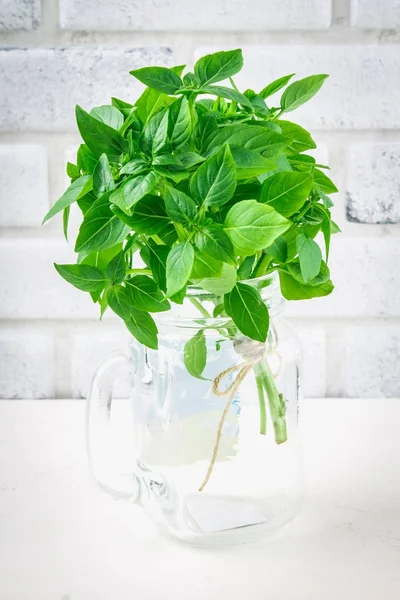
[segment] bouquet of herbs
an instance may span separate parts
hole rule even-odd
[[[134,337],[149,348],[157,349],[157,327],[151,313],[170,310],[172,303],[182,303],[187,295],[187,286],[192,285],[212,293],[215,300],[214,315],[210,314],[196,298],[191,298],[203,317],[222,316],[231,321],[222,333],[233,340],[240,334],[256,342],[266,342],[269,328],[268,310],[256,287],[243,282],[278,271],[282,295],[290,301],[328,295],[334,290],[327,264],[331,235],[339,230],[329,215],[332,202],[329,195],[338,189],[324,172],[328,167],[317,163],[306,151],[317,147],[308,131],[286,118],[288,114],[312,98],[322,86],[327,75],[317,74],[293,82],[293,74],[284,76],[259,89],[239,91],[232,77],[243,67],[242,51],[238,49],[207,55],[197,61],[192,72],[184,72],[184,65],[171,68],[151,66],[135,70],[130,73],[147,87],[135,103],[112,97],[111,104],[95,107],[89,113],[77,105],[76,120],[83,141],[77,153],[76,164],[66,164],[71,184],[45,217],[45,221],[62,211],[65,237],[67,233],[70,205],[77,203],[82,213],[82,221],[76,241],[77,264],[54,265],[59,274],[72,285],[90,294],[94,302],[100,303],[101,316],[108,307],[121,317]],[[287,440],[283,400],[276,387],[267,363],[254,366],[261,408],[261,433],[265,432],[264,392],[268,397],[276,441],[280,443]],[[192,376],[201,377],[206,363],[205,333],[200,330],[185,346],[185,363]],[[133,268],[134,254],[139,252],[144,268]],[[321,231],[324,242],[324,256],[315,238]],[[280,100],[271,100],[283,88]]]

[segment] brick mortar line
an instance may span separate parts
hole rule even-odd
[[[194,47],[210,45],[210,46],[255,45],[339,45],[395,44],[400,42],[400,30],[363,30],[351,27],[333,25],[325,30],[291,30],[221,31],[209,31],[205,32],[192,30],[178,31],[92,31],[54,30],[48,31],[43,27],[34,31],[8,32],[0,32],[0,45],[7,47],[26,48],[44,47],[43,48],[84,46],[97,45],[124,47],[144,46],[167,46],[172,48],[185,42]]]

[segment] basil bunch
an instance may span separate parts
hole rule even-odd
[[[331,220],[329,195],[338,190],[321,169],[328,169],[304,152],[317,146],[308,131],[282,117],[306,102],[319,91],[327,75],[315,75],[290,83],[293,75],[282,77],[260,90],[239,92],[232,78],[243,66],[242,51],[237,50],[209,54],[197,61],[192,72],[183,73],[184,67],[144,67],[130,73],[148,87],[134,104],[113,97],[110,105],[99,106],[87,112],[77,105],[76,120],[83,141],[78,150],[76,164],[66,164],[71,184],[45,217],[44,222],[63,210],[64,233],[67,238],[70,205],[76,202],[82,212],[83,219],[76,242],[77,264],[55,265],[60,275],[77,288],[90,293],[94,301],[100,304],[102,315],[108,306],[123,319],[128,329],[140,342],[153,349],[157,348],[157,328],[151,313],[170,310],[170,302],[182,303],[190,283],[218,296],[214,313],[228,315],[240,332],[254,340],[265,342],[269,325],[268,311],[257,290],[243,281],[278,271],[283,296],[290,301],[328,295],[333,288],[327,264],[331,234],[339,230]],[[205,365],[204,334],[200,331],[185,347],[185,361],[189,371],[199,377]],[[138,251],[145,265],[143,269],[132,268],[132,257]],[[269,98],[284,87],[279,106],[270,103]],[[325,246],[324,259],[315,238],[321,231]],[[229,78],[231,86],[218,85]],[[207,314],[201,304],[197,303],[203,315]]]

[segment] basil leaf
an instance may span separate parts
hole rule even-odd
[[[66,241],[68,241],[68,228],[70,212],[70,206],[67,206],[63,211],[63,231]]]
[[[298,258],[288,263],[280,268],[282,272],[286,272],[297,281],[302,284],[305,284],[300,265],[299,259]],[[330,271],[326,263],[322,260],[319,272],[314,278],[307,283],[307,286],[318,286],[327,282],[330,278]]]
[[[319,90],[328,76],[327,74],[320,74],[307,77],[303,79],[296,81],[288,86],[281,97],[281,109],[285,112],[289,112],[294,110],[311,99]]]
[[[254,200],[245,200],[234,205],[229,211],[226,217],[224,228],[226,232],[229,236],[238,254],[244,256],[250,256],[272,244],[276,238],[289,228],[290,222],[269,206],[261,204]]]
[[[77,156],[77,166],[79,170],[82,170],[87,173],[93,173],[94,168],[97,162],[97,160],[92,153],[86,144],[81,144],[78,149]]]
[[[153,279],[145,275],[137,275],[130,278],[125,281],[126,287],[130,294],[133,305],[137,310],[151,312],[158,312],[165,311],[170,309],[170,305]]]
[[[159,153],[164,149],[167,142],[168,130],[168,111],[163,110],[159,112],[148,121],[143,130],[140,140],[140,144],[143,151],[149,154],[155,155]]]
[[[99,158],[104,152],[112,162],[117,162],[121,154],[127,151],[127,145],[126,141],[121,134],[109,126],[95,118],[82,109],[78,104],[76,107],[76,118],[79,131],[85,143],[96,158]]]
[[[206,93],[215,95],[222,98],[229,99],[237,103],[247,107],[253,109],[253,105],[251,101],[244,95],[234,89],[222,86],[213,86],[202,86],[200,93]]]
[[[85,175],[74,181],[48,212],[41,223],[43,224],[55,215],[63,210],[88,193],[93,188],[93,180],[91,175]]]
[[[188,100],[184,95],[171,105],[168,110],[168,138],[173,148],[178,149],[188,142],[191,135],[192,127],[192,123]]]
[[[318,169],[314,169],[314,183],[317,188],[326,194],[334,193],[339,192],[337,188],[330,178],[326,176],[323,172]]]
[[[181,79],[178,74],[171,69],[164,67],[150,66],[130,71],[130,74],[147,86],[154,89],[167,94],[175,94],[183,84]]]
[[[183,169],[188,169],[197,164],[201,162],[204,162],[205,158],[200,155],[196,153],[191,151],[178,153],[174,156],[179,160],[182,165]]]
[[[204,332],[199,330],[192,338],[186,342],[184,349],[184,363],[188,372],[194,377],[201,379],[203,379],[202,374],[206,364],[207,353],[206,342]]]
[[[320,297],[328,295],[333,291],[334,287],[333,283],[329,280],[319,285],[314,286],[301,283],[284,271],[280,271],[279,274],[281,290],[283,297],[288,300],[297,300],[308,299],[316,297]]]
[[[87,212],[81,225],[75,246],[75,252],[86,253],[96,250],[103,250],[111,247],[124,239],[128,235],[129,228],[116,217],[111,210],[109,202],[110,194],[106,193],[95,201],[91,208]]]
[[[131,179],[127,180],[125,184],[111,194],[110,198],[110,202],[116,205],[124,212],[131,214],[132,207],[143,197],[153,191],[159,180],[158,174],[150,172],[145,175],[139,175]]]
[[[279,125],[284,136],[292,139],[288,147],[286,152],[290,151],[291,154],[297,154],[309,149],[315,149],[317,146],[310,133],[297,124],[283,120],[279,120],[275,123]]]
[[[243,124],[241,125],[227,125],[217,131],[215,135],[208,139],[204,154],[211,154],[223,144],[228,144],[231,146],[236,146],[265,153],[265,156],[270,157],[277,155],[285,149],[291,140],[276,132],[259,125],[249,125]]]
[[[249,338],[262,342],[266,341],[269,328],[269,312],[258,291],[249,285],[238,282],[232,290],[232,291],[225,295],[224,300],[224,306],[227,313],[232,319],[240,331]]]
[[[131,160],[122,167],[120,171],[120,175],[125,174],[133,175],[137,175],[141,173],[146,169],[147,165],[146,161],[141,158],[136,158]]]
[[[91,116],[104,123],[115,130],[119,130],[122,126],[124,122],[124,115],[116,107],[108,105],[105,105],[93,108],[90,112]]]
[[[274,94],[285,86],[288,85],[287,84],[294,75],[295,74],[290,74],[275,80],[262,89],[260,93],[260,96],[265,99],[270,96]]]
[[[99,159],[95,167],[93,174],[93,192],[97,198],[102,195],[106,192],[112,190],[115,186],[114,178],[113,178],[109,162],[106,154],[102,154]]]
[[[133,105],[125,101],[119,99],[115,97],[111,97],[112,106],[113,106],[119,110],[124,116],[125,117],[129,116],[133,107]]]
[[[136,113],[143,124],[144,124],[154,115],[163,108],[166,108],[176,100],[165,94],[151,88],[146,88],[146,89],[136,102],[135,106],[137,109]]]
[[[213,278],[218,277],[221,275],[223,264],[221,261],[214,259],[209,255],[200,252],[196,252],[192,270],[189,278],[193,280],[198,279]]]
[[[119,283],[123,281],[126,274],[126,270],[125,255],[123,251],[121,251],[111,260],[107,267],[106,272],[107,277],[114,283]]]
[[[230,292],[235,285],[237,280],[237,272],[234,266],[224,263],[222,267],[221,275],[218,277],[211,277],[195,280],[194,283],[209,292],[216,295],[223,295]]]
[[[216,225],[209,225],[196,233],[195,239],[195,243],[199,251],[209,255],[214,259],[234,265],[236,264],[234,249],[231,240],[222,228]]]
[[[263,157],[259,152],[239,147],[232,146],[230,149],[236,168],[236,177],[238,180],[245,179],[250,179],[257,176],[275,169],[276,167],[275,163]]]
[[[135,204],[131,215],[127,215],[123,212],[115,205],[111,205],[111,209],[114,214],[136,232],[141,234],[152,235],[158,234],[165,229],[169,222],[169,219],[166,213],[164,203],[161,197],[152,195],[146,195]]]
[[[322,254],[320,248],[316,242],[303,234],[299,234],[296,239],[296,246],[299,257],[299,261],[302,275],[305,283],[308,283],[317,276],[320,270],[322,259]]]
[[[166,211],[171,220],[178,223],[189,224],[193,221],[197,211],[196,206],[192,199],[184,193],[172,187],[168,187],[165,196],[165,205]]]
[[[207,146],[207,140],[212,139],[219,130],[217,120],[215,114],[206,114],[199,119],[194,132],[193,141],[197,149],[201,154]]]
[[[238,279],[243,280],[249,279],[253,270],[256,257],[256,255],[250,255],[245,258],[241,264],[237,271],[237,275]]]
[[[67,175],[73,180],[77,180],[80,176],[80,170],[77,166],[70,162],[67,162],[66,169]]]
[[[224,80],[234,75],[240,71],[243,65],[242,49],[237,49],[230,51],[222,51],[207,55],[199,59],[194,66],[194,73],[199,81],[201,86]]]
[[[88,292],[94,292],[103,289],[106,281],[104,276],[101,270],[95,267],[86,265],[76,264],[67,264],[61,265],[54,263],[55,268],[59,274],[69,283],[80,290]]]
[[[157,329],[155,322],[150,315],[146,312],[139,311],[133,308],[131,304],[131,297],[129,291],[120,285],[111,288],[107,294],[107,300],[110,307],[115,313],[123,319],[128,329],[139,342],[155,350],[158,348]]]
[[[288,246],[286,241],[283,236],[279,236],[279,237],[275,239],[273,243],[265,249],[265,252],[274,259],[279,262],[286,262],[288,255]]]
[[[283,216],[288,217],[297,212],[304,204],[310,194],[313,182],[313,178],[309,173],[297,172],[289,172],[283,171],[277,173],[265,180],[262,187],[260,201],[268,204],[277,210]]]
[[[148,265],[152,271],[154,279],[157,284],[162,291],[166,292],[166,264],[168,255],[170,251],[170,248],[164,245],[158,245],[153,240],[149,240],[146,248],[142,249],[141,254],[142,259],[145,260],[145,249],[148,257]]]
[[[180,291],[186,284],[190,276],[194,260],[194,251],[193,247],[189,241],[182,242],[172,248],[169,253],[167,259],[166,266],[167,296],[170,297]]]
[[[236,169],[229,146],[224,146],[200,166],[191,179],[190,184],[191,195],[199,205],[212,206],[221,206],[230,200],[234,192],[236,185]]]

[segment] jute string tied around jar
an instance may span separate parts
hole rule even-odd
[[[226,417],[235,395],[247,374],[254,368],[256,364],[262,361],[267,354],[266,346],[262,342],[258,342],[251,340],[243,339],[235,342],[235,350],[244,360],[240,363],[229,368],[217,375],[213,381],[213,394],[218,397],[227,397],[227,401],[220,419],[212,455],[206,475],[198,491],[203,491],[209,480],[213,470],[218,454],[224,424]],[[236,377],[230,385],[226,388],[221,390],[220,385],[224,378],[237,371],[239,372]]]

